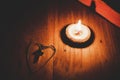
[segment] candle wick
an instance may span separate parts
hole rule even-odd
[[[75,35],[81,35],[82,33],[82,31],[77,31],[79,32],[75,32]]]

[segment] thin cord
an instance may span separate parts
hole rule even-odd
[[[52,57],[48,57],[50,58],[41,66],[36,70],[33,71],[31,68],[30,61],[30,54],[29,53],[30,49],[32,46],[33,41],[30,41],[30,42],[27,49],[26,54],[26,58],[27,66],[29,70],[30,73],[33,73],[38,71],[48,63],[51,58],[55,55],[56,49],[53,45],[47,46],[43,46],[43,45],[39,43],[35,43],[39,48],[39,50],[43,50],[49,48],[53,50],[53,52],[51,56]]]

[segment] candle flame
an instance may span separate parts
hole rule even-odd
[[[78,23],[77,23],[79,27],[81,24],[81,20],[78,20]]]
[[[78,20],[77,25],[76,25],[78,30],[81,30],[82,24],[81,25],[81,20]]]
[[[78,22],[76,24],[75,30],[74,31],[75,35],[80,35],[82,30],[81,28],[82,28],[81,20],[78,20]]]

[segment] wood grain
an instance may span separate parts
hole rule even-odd
[[[44,2],[38,2],[38,4],[41,3],[46,3],[44,6],[38,5],[31,10],[26,11],[26,15],[25,13],[26,19],[22,22],[16,23],[13,32],[10,33],[12,39],[8,38],[9,42],[12,41],[12,43],[8,43],[13,46],[11,47],[6,44],[9,48],[7,52],[6,50],[6,53],[10,52],[10,54],[5,54],[8,55],[12,55],[12,56],[8,58],[9,62],[6,61],[6,65],[7,67],[9,63],[10,65],[9,69],[6,68],[8,67],[3,68],[8,70],[4,71],[9,74],[12,74],[7,78],[14,80],[112,80],[110,79],[115,80],[120,79],[119,75],[120,73],[120,48],[119,50],[120,44],[120,38],[119,33],[120,35],[120,29],[106,20],[91,9],[79,3],[78,1],[74,0],[52,0],[54,1],[48,3]],[[45,45],[54,45],[56,49],[56,53],[54,57],[41,69],[37,72],[32,74],[29,73],[26,63],[25,51],[30,41],[31,40],[36,41]],[[61,35],[61,30],[66,27],[66,25],[73,23],[75,23],[80,19],[81,19],[83,24],[88,26],[93,32],[94,39],[93,40],[90,45],[89,45],[85,47],[73,47],[65,43],[66,42],[60,37],[65,35]],[[40,58],[38,63],[37,64],[32,66],[33,69],[38,69],[42,63],[46,59],[50,56],[52,52],[49,49],[44,51],[45,55]],[[35,45],[32,50],[36,49]]]

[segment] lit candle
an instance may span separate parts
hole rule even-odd
[[[83,43],[87,41],[88,40],[89,40],[91,33],[90,29],[86,26],[80,23],[82,22],[79,20],[78,23],[75,24],[71,24],[67,26],[66,31],[66,35],[71,41],[79,43]]]

